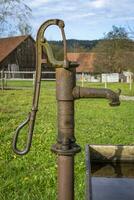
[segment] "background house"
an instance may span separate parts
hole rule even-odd
[[[124,72],[120,74],[118,73],[104,73],[96,74],[94,70],[94,61],[96,57],[96,53],[91,53],[93,52],[88,53],[85,52],[81,53],[67,53],[68,59],[71,61],[77,61],[80,65],[76,69],[77,75],[76,73],[77,80],[81,80],[80,81],[84,79],[84,81],[93,82],[128,82],[128,83],[133,80],[133,73],[131,72]]]
[[[0,70],[2,70],[3,69],[11,72],[16,71],[31,71],[35,70],[35,43],[34,39],[30,36],[29,35],[27,36],[21,36],[5,38],[1,38],[0,41]]]
[[[81,80],[84,79],[84,81],[95,82],[100,82],[100,75],[92,74],[94,73],[94,69],[93,64],[95,57],[95,53],[88,53],[85,52],[81,53],[68,53],[67,55],[69,60],[72,61],[77,61],[79,63],[79,67],[76,68],[76,72],[77,72],[76,76],[77,80]]]
[[[0,38],[0,70],[8,71],[7,79],[8,78],[33,78],[33,74],[32,73],[18,73],[20,72],[25,71],[23,72],[35,71],[36,59],[36,55],[35,42],[33,38],[29,35],[25,36],[20,36],[4,38]],[[42,71],[55,71],[55,69],[50,66],[52,65],[48,64],[43,64],[42,67]],[[42,74],[42,78],[55,78],[55,74],[51,73],[53,74]],[[45,60],[46,56],[45,51],[43,54],[43,57]],[[15,72],[19,72],[17,73],[13,73]]]
[[[89,74],[87,73],[92,73],[93,71],[93,62],[95,55],[94,53],[87,53],[83,52],[85,53],[67,53],[67,56],[70,61],[77,61],[79,63],[79,67],[76,68],[76,72],[78,73],[82,73],[83,72]]]

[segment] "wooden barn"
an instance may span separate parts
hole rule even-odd
[[[34,71],[35,69],[35,42],[33,38],[29,35],[25,36],[20,36],[5,38],[0,38],[0,70],[5,69],[3,70],[10,71]]]

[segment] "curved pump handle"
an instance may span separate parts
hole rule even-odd
[[[33,98],[32,109],[27,118],[23,123],[18,126],[14,135],[13,142],[13,150],[16,154],[21,155],[27,154],[29,151],[31,146],[33,133],[36,116],[36,113],[38,109],[39,96],[40,92],[41,78],[41,66],[44,61],[43,60],[42,56],[43,48],[45,48],[49,62],[55,67],[63,67],[68,68],[67,54],[67,50],[66,39],[64,31],[64,26],[65,26],[63,21],[58,19],[52,19],[43,23],[39,29],[37,34],[36,41],[36,72],[35,83],[34,94]],[[52,50],[49,45],[47,41],[44,37],[45,30],[51,25],[57,25],[61,30],[63,40],[64,50],[64,61],[58,61],[54,58]],[[27,125],[28,124],[29,125],[28,128],[27,139],[25,147],[22,150],[17,147],[18,139],[20,132],[23,127]]]
[[[69,66],[67,58],[67,45],[64,29],[65,25],[63,20],[55,19],[51,19],[47,21],[43,24],[41,26],[38,32],[37,37],[37,45],[38,47],[38,43],[44,48],[45,48],[47,55],[49,61],[52,65],[53,66],[57,68],[60,67],[68,68]],[[50,45],[49,44],[44,36],[45,30],[51,25],[55,25],[59,27],[61,31],[63,43],[64,59],[63,61],[57,61],[54,57],[53,52]],[[38,41],[38,38],[40,38],[40,41]]]
[[[20,124],[16,130],[13,141],[13,148],[14,152],[20,155],[22,155],[26,154],[29,150],[29,146],[32,146],[30,145],[29,144],[29,143],[31,140],[32,139],[28,140],[27,141],[26,147],[22,150],[19,150],[17,147],[17,143],[20,130],[27,124],[28,124],[28,123],[30,120],[30,112],[26,120],[21,124]]]

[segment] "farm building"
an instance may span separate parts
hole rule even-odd
[[[84,81],[95,82],[121,82],[119,81],[126,82],[130,82],[130,77],[132,80],[133,76],[133,73],[129,72],[123,72],[122,74],[116,73],[108,73],[97,75],[98,74],[93,75],[94,71],[94,67],[93,64],[95,57],[95,53],[87,53],[83,52],[85,53],[68,53],[67,55],[69,60],[73,61],[77,61],[80,64],[78,68],[76,68],[77,76],[76,74],[77,80],[81,80],[84,79]],[[130,75],[131,73],[131,77]]]
[[[33,74],[31,73],[24,74],[23,72],[35,71],[36,57],[35,42],[33,38],[29,35],[25,36],[20,36],[5,38],[0,38],[0,70],[8,71],[8,73],[7,77],[10,78],[33,78]],[[54,71],[55,69],[50,66],[44,64],[42,69],[45,71]],[[55,74],[44,74],[43,73],[42,78],[55,78]],[[43,58],[46,58],[46,55],[44,51]]]
[[[82,80],[84,78],[85,81],[94,82],[100,82],[100,76],[96,75],[92,75],[92,74],[94,71],[93,64],[95,57],[95,53],[87,53],[83,52],[85,53],[68,53],[67,55],[69,60],[73,61],[77,61],[79,63],[79,67],[76,68],[77,75],[76,76],[77,80]]]
[[[79,73],[83,73],[81,72],[85,73],[89,73],[93,72],[93,63],[95,55],[94,53],[68,53],[67,55],[69,60],[72,61],[77,61],[79,63],[79,67],[77,67],[76,72]]]
[[[14,71],[31,71],[35,70],[35,43],[34,39],[30,36],[29,35],[27,36],[20,36],[5,38],[0,38],[0,70],[5,69],[3,70]]]

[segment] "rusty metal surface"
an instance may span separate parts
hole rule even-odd
[[[57,116],[58,126],[57,143],[51,146],[52,151],[58,154],[58,200],[74,200],[74,155],[79,152],[80,152],[81,148],[76,142],[74,130],[75,125],[74,114],[74,103],[75,99],[82,98],[105,98],[110,99],[110,105],[115,106],[120,105],[119,94],[107,89],[83,88],[76,86],[76,68],[79,64],[76,62],[71,62],[67,60],[66,40],[64,30],[64,23],[62,20],[54,19],[53,20],[49,20],[42,24],[37,34],[36,49],[36,57],[37,55],[36,64],[36,76],[32,110],[29,114],[27,119],[18,127],[14,136],[13,143],[13,148],[14,152],[20,155],[24,155],[30,150],[35,121],[36,113],[38,109],[38,105],[40,92],[41,78],[41,66],[44,61],[44,57],[43,59],[42,54],[44,47],[47,55],[46,61],[51,63],[56,68],[56,95],[58,110]],[[61,33],[63,38],[64,50],[64,60],[60,62],[54,59],[53,53],[47,41],[44,37],[44,31],[51,25],[57,25],[61,29]],[[17,142],[20,131],[26,124],[29,124],[29,130],[27,136],[26,146],[21,151],[17,147]]]
[[[89,88],[76,86],[73,90],[73,95],[75,99],[84,98],[105,98],[110,100],[110,101],[109,105],[112,106],[119,106],[120,104],[119,96],[121,91],[120,92],[120,89],[118,93],[116,93],[109,89],[101,88]]]
[[[52,151],[62,155],[72,155],[80,151],[81,150],[80,146],[75,143],[76,141],[74,134],[74,98],[72,92],[76,84],[75,69],[76,68],[69,67],[69,69],[59,68],[56,69],[56,95],[58,110],[57,116],[58,126],[58,133],[57,142],[56,144],[52,146]]]
[[[60,156],[62,155],[58,156],[58,200],[74,200],[74,157],[72,156]]]
[[[53,20],[49,20],[42,24],[38,31],[36,41],[36,72],[35,83],[34,94],[33,98],[32,109],[27,118],[16,130],[13,140],[13,148],[14,152],[20,155],[24,155],[29,152],[31,146],[33,133],[36,115],[36,113],[38,109],[39,98],[40,92],[41,78],[42,60],[44,63],[44,59],[42,56],[42,50],[44,46],[45,48],[46,39],[44,39],[44,35],[46,28],[52,25],[57,25],[61,30],[63,38],[64,48],[64,57],[66,60],[66,41],[64,31],[64,22],[61,20],[55,19],[51,19]],[[20,132],[23,127],[28,124],[29,126],[29,127],[27,135],[27,140],[25,145],[23,149],[19,149],[17,146],[17,144]],[[62,64],[54,59],[53,60],[53,55],[51,51],[50,53],[49,60],[52,61],[52,63],[55,67],[68,67],[66,66],[67,62],[63,60]],[[49,51],[50,49],[51,48],[47,49],[48,47],[48,46],[47,44],[46,51]],[[55,61],[55,66],[54,63]]]
[[[76,86],[76,80],[75,73],[75,69],[73,68],[69,70],[62,68],[57,68],[56,71],[56,99],[59,100],[68,100],[66,101],[72,100],[73,102],[74,98],[72,92],[74,87]]]

